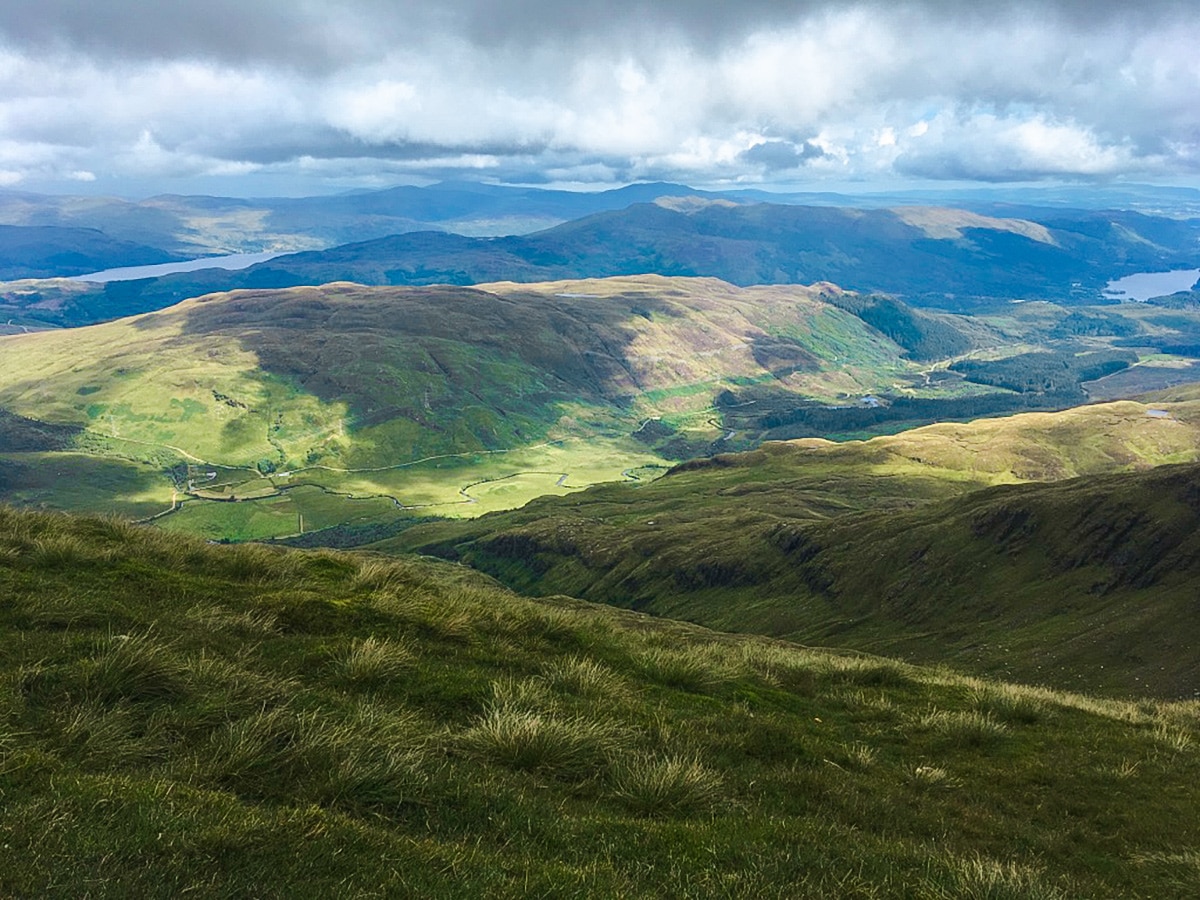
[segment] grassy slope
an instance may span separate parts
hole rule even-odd
[[[349,285],[215,295],[144,316],[76,330],[12,336],[0,342],[0,406],[35,419],[85,428],[70,448],[116,460],[99,479],[67,476],[60,493],[69,508],[103,510],[103,486],[112,486],[113,510],[136,516],[169,508],[171,483],[163,478],[156,496],[123,493],[120,486],[142,480],[127,460],[164,468],[174,463],[194,463],[204,491],[229,498],[285,491],[273,514],[215,513],[186,507],[178,520],[214,537],[255,538],[294,531],[298,517],[329,519],[324,511],[292,491],[301,483],[360,498],[385,495],[440,514],[474,514],[620,477],[623,471],[699,451],[723,435],[712,401],[727,385],[769,383],[788,396],[861,394],[916,376],[902,349],[852,315],[823,301],[835,288],[737,288],[709,279],[681,280],[647,277],[525,286],[501,283],[486,290],[459,288],[367,288]],[[26,471],[7,496],[29,502],[56,502],[52,486],[32,483]],[[643,422],[661,418],[661,447],[631,437]],[[263,484],[254,469],[260,465],[291,474]],[[74,456],[59,462],[70,472]],[[356,517],[345,503],[339,515]]]
[[[1191,468],[1128,476],[1128,481],[1073,483],[1059,491],[1037,486],[964,496],[986,486],[1062,479],[1198,459],[1200,407],[1193,401],[1154,407],[1128,401],[1067,411],[931,427],[864,442],[799,441],[684,466],[640,490],[600,489],[459,525],[420,525],[381,547],[417,549],[463,559],[528,592],[562,592],[728,628],[900,653],[926,661],[952,658],[965,666],[1061,685],[1191,696],[1200,662],[1195,639],[1200,628],[1187,586],[1196,575],[1185,552],[1147,581],[1137,567],[1171,549],[1189,547]],[[986,524],[1028,499],[1037,512],[1012,513],[1020,542]],[[1169,409],[1169,418],[1149,416],[1148,408]]]
[[[730,636],[561,598],[525,601],[465,571],[431,563],[210,545],[116,522],[0,510],[0,893],[22,896],[357,896],[1006,897],[1186,897],[1200,874],[1200,716],[1196,704],[1106,701],[981,681],[872,658],[813,651],[751,637]]]

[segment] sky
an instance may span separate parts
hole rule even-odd
[[[805,189],[886,188],[932,183],[1151,182],[1200,186],[1200,20],[1195,0],[1118,0],[821,2],[817,0],[619,0],[575,4],[554,0],[156,0],[8,0],[0,6],[0,188],[139,196],[162,192],[230,195],[307,194],[454,179],[600,189],[637,181],[670,180],[702,187]]]

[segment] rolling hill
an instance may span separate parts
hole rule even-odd
[[[118,522],[0,509],[0,838],[0,892],[14,896],[442,896],[823,897],[827,896],[1184,898],[1195,885],[1200,834],[1200,735],[1196,703],[1097,699],[914,667],[877,657],[807,649],[761,638],[732,636],[564,598],[528,601],[462,569],[422,560],[219,546]]]
[[[802,441],[685,464],[643,489],[620,491],[605,487],[464,523],[421,524],[378,548],[431,553],[467,562],[528,593],[565,593],[723,628],[898,655],[927,662],[950,661],[973,670],[1088,690],[1191,697],[1200,688],[1196,583],[1200,407],[1191,400],[1162,406],[1125,402],[957,425],[939,425],[863,442]]]
[[[844,292],[832,285],[736,287],[716,280],[643,276],[529,284],[371,288],[347,283],[209,295],[162,311],[87,328],[14,335],[0,341],[0,433],[0,495],[19,503],[144,517],[169,512],[162,525],[199,531],[214,539],[256,539],[345,525],[398,525],[416,515],[475,515],[606,481],[648,479],[676,460],[753,447],[765,439],[884,434],[937,421],[1070,407],[1086,400],[1084,381],[1117,369],[1137,391],[1188,378],[1187,360],[1162,354],[1164,342],[1184,340],[1200,319],[1195,313],[1144,306],[1068,311],[1046,303],[1007,304],[986,315],[967,317],[915,309],[893,298]],[[1087,383],[1119,395],[1118,374]]]
[[[145,516],[173,507],[172,491],[190,498],[168,525],[200,515],[196,500],[265,502],[208,509],[195,525],[213,537],[260,537],[294,532],[303,514],[310,530],[364,517],[393,518],[408,508],[462,515],[516,505],[540,493],[560,493],[600,481],[636,477],[641,468],[758,440],[752,422],[731,433],[713,402],[727,390],[769,389],[776,402],[857,397],[902,383],[926,397],[998,395],[952,375],[929,386],[906,350],[847,308],[851,298],[832,286],[737,288],[714,280],[644,277],[535,285],[499,284],[478,288],[369,288],[350,284],[212,295],[148,315],[80,329],[11,336],[0,340],[0,407],[14,414],[5,427],[25,435],[25,454],[5,455],[5,496],[17,501]],[[28,434],[40,423],[76,430],[67,447],[58,439],[30,451]],[[987,331],[973,325],[961,336],[951,321],[911,313],[912,322],[947,328],[965,342]],[[87,475],[70,474],[86,461]]]

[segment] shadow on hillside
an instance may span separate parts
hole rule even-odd
[[[500,296],[479,289],[453,286],[381,288],[336,284],[276,291],[248,291],[199,304],[188,312],[183,334],[215,341],[234,341],[257,357],[262,369],[329,403],[346,403],[360,428],[403,417],[425,428],[450,428],[449,418],[474,408],[551,423],[560,415],[556,405],[567,400],[623,405],[641,387],[624,359],[637,330],[628,324],[639,316],[669,315],[666,305],[650,294],[626,296]]]

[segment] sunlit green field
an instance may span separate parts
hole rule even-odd
[[[177,511],[155,520],[162,528],[233,540],[252,540],[286,536],[347,524],[378,523],[431,515],[458,519],[518,507],[539,496],[567,494],[596,484],[613,481],[646,482],[665,471],[665,462],[653,455],[600,444],[577,441],[501,454],[469,454],[432,460],[419,464],[365,472],[343,472],[330,469],[310,469],[264,477],[251,470],[220,470],[216,480],[180,500]]]

